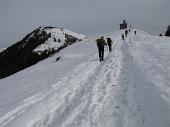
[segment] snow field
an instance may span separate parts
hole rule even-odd
[[[96,37],[87,39],[82,42],[69,46],[57,54],[47,59],[42,61],[35,65],[7,78],[0,80],[0,126],[5,127],[169,127],[170,125],[170,76],[169,72],[170,68],[170,40],[165,37],[159,37],[150,35],[143,31],[137,30],[137,35],[135,36],[132,29],[131,32],[128,36],[125,41],[121,41],[121,34],[123,31],[105,34],[104,37],[111,37],[113,41],[113,50],[110,54],[106,47],[105,58],[104,62],[99,62],[98,57],[98,53],[96,45],[94,41]],[[60,61],[56,61],[57,57],[61,57]]]

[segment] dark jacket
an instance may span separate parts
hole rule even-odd
[[[111,39],[112,38],[107,38],[107,43],[110,47],[112,43],[113,43]]]

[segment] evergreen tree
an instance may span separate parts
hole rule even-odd
[[[170,38],[170,24],[167,28],[167,30],[165,34],[165,36],[169,36]]]

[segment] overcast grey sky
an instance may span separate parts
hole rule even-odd
[[[17,41],[21,40],[26,34],[30,32],[34,29],[40,26],[52,25],[53,26],[62,26],[73,31],[84,34],[88,35],[97,33],[108,32],[113,31],[118,29],[118,25],[123,19],[127,19],[134,27],[139,28],[145,30],[149,32],[156,33],[165,32],[166,28],[170,23],[170,0],[0,0],[0,48],[9,46]]]

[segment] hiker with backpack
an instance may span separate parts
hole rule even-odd
[[[101,38],[97,39],[96,38],[96,43],[98,48],[99,56],[99,60],[100,62],[104,60],[104,46],[108,46],[107,45],[105,41],[103,35]]]
[[[109,48],[109,52],[113,51],[112,50],[112,46],[113,42],[111,39],[112,38],[107,38],[107,44]]]

